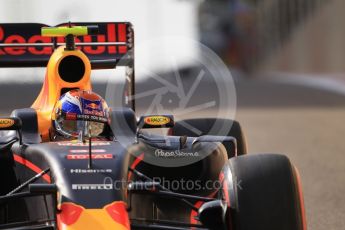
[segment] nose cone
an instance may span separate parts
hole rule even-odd
[[[118,230],[129,230],[130,228],[129,220],[127,211],[125,203],[121,201],[117,201],[105,206],[101,209],[85,209],[84,207],[71,203],[63,203],[61,206],[61,212],[58,216],[58,225],[60,230],[88,230],[86,229],[111,230],[115,229]]]

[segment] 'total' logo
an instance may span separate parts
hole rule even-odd
[[[68,160],[82,160],[89,159],[89,154],[70,154],[66,155],[66,157]],[[99,160],[104,159],[112,159],[113,157],[113,155],[111,154],[93,154],[92,153],[91,158],[96,160],[99,159]]]

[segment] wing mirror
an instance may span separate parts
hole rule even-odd
[[[14,117],[10,117],[6,118],[0,118],[0,130],[13,130],[17,131],[19,138],[20,145],[22,145],[22,131],[21,133],[22,126],[22,122],[20,118]]]
[[[139,118],[138,125],[138,129],[142,129],[159,128],[170,128],[174,126],[174,117],[171,115],[148,115],[146,116],[142,116]]]
[[[208,228],[212,230],[215,230],[226,229],[226,216],[227,206],[225,202],[221,200],[213,200],[215,201],[210,201],[205,203],[200,207],[198,211],[198,215],[200,222]]]

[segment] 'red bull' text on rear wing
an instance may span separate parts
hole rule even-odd
[[[92,69],[111,69],[120,66],[124,66],[130,69],[126,73],[126,80],[127,90],[126,94],[130,97],[134,94],[134,32],[131,23],[127,22],[71,22],[57,25],[54,27],[67,26],[98,26],[98,34],[92,35],[76,36],[75,41],[76,47],[85,53],[90,60]],[[0,68],[17,67],[46,67],[50,57],[54,51],[58,46],[65,45],[65,37],[47,37],[41,35],[41,27],[49,27],[45,24],[33,23],[4,23],[0,25]],[[134,101],[132,101],[131,106],[134,110]]]
[[[36,23],[6,23],[0,25],[0,67],[42,67],[46,66],[51,55],[56,47],[65,44],[65,37],[54,38],[41,36],[41,28],[48,25]],[[97,35],[92,35],[78,36],[76,39],[76,46],[86,54],[90,60],[93,68],[102,68],[101,62],[110,63],[110,59],[116,61],[116,65],[127,65],[132,57],[131,53],[133,49],[133,32],[131,24],[127,22],[106,22],[98,23],[91,22],[87,23],[70,23],[74,26],[79,26],[94,25],[98,26],[98,31]],[[67,22],[56,26],[57,27],[67,25]],[[126,59],[120,63],[121,58]],[[115,67],[110,65],[108,68]],[[105,64],[104,68],[108,67]]]

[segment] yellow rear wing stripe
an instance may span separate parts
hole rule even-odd
[[[66,36],[69,34],[76,36],[81,36],[88,35],[88,27],[84,26],[75,26],[71,27],[43,27],[41,30],[41,32],[42,36],[49,37],[53,37]]]

